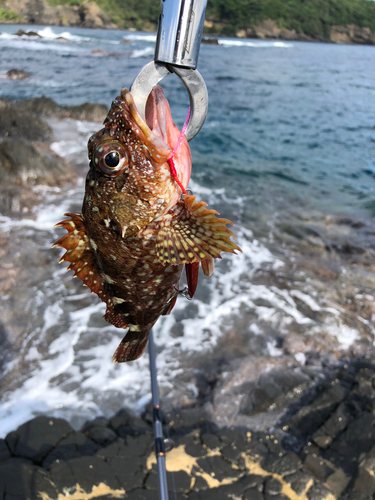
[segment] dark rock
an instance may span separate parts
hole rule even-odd
[[[28,112],[36,115],[47,116],[51,116],[59,113],[64,108],[60,106],[51,99],[44,96],[27,100],[19,101],[11,104],[19,113],[23,113]]]
[[[26,110],[21,109],[3,101],[0,104],[0,135],[7,138],[22,138],[31,141],[43,141],[50,140],[52,136],[52,130],[45,122]]]
[[[264,496],[263,495],[259,490],[255,489],[249,489],[247,490],[246,490],[243,496],[243,500],[264,500]]]
[[[327,500],[331,494],[331,498],[332,496],[331,492],[324,486],[325,485],[320,484],[314,484],[308,491],[306,497],[307,495],[308,500]]]
[[[216,38],[203,37],[201,41],[202,43],[206,44],[215,45],[219,45],[219,40]]]
[[[4,499],[25,499],[36,500],[40,499],[39,493],[42,492],[54,499],[57,497],[57,491],[55,487],[51,482],[45,470],[30,463],[26,463],[21,459],[13,459],[4,463],[0,464],[0,490],[6,491]]]
[[[202,408],[184,408],[180,410],[172,413],[171,412],[170,423],[171,423],[170,432],[171,435],[180,434],[186,434],[192,431],[192,430],[200,428],[204,430],[207,428],[207,430],[211,430],[212,425],[208,422],[209,420],[204,409]]]
[[[59,442],[57,446],[53,448],[43,461],[43,467],[47,469],[53,463],[60,460],[64,460],[66,461],[70,459],[82,456],[91,455],[95,454],[99,450],[99,445],[88,438],[85,434],[78,432],[73,432]]]
[[[223,443],[221,442],[219,438],[216,434],[211,434],[205,433],[201,435],[201,437],[202,443],[210,449],[214,451],[218,450],[222,447]]]
[[[50,473],[52,480],[59,491],[64,491],[65,488],[74,488],[77,484],[85,491],[91,492],[93,487],[103,483],[111,489],[116,490],[121,488],[118,479],[109,464],[103,459],[97,456],[81,457],[65,461],[54,462],[50,468]]]
[[[70,425],[65,420],[61,419],[49,418],[44,416],[40,416],[33,419],[20,426],[16,431],[17,435],[10,433],[6,438],[8,445],[13,452],[15,456],[24,457],[32,460],[34,463],[39,464],[59,441],[73,431]]]
[[[298,469],[302,468],[302,463],[299,457],[291,452],[281,457],[276,458],[273,462],[271,466],[267,467],[268,461],[264,465],[272,472],[280,475],[284,477],[285,476],[290,475],[296,473]]]
[[[131,456],[148,456],[153,448],[154,444],[154,438],[150,431],[135,437],[128,435],[126,437],[127,446],[128,454]]]
[[[3,462],[7,460],[11,457],[11,453],[9,448],[5,440],[4,439],[0,439],[0,462]]]
[[[320,387],[313,402],[307,406],[302,407],[294,416],[287,420],[283,420],[283,425],[288,427],[291,434],[304,441],[306,440],[306,437],[317,431],[336,409],[336,408],[346,396],[348,392],[348,388],[345,383],[338,382],[333,384],[329,381]]]
[[[245,398],[241,408],[241,412],[247,415],[251,416],[261,412],[265,412],[272,406],[278,407],[279,405],[285,406],[285,396],[290,401],[292,394],[294,390],[294,395],[298,395],[307,389],[311,385],[312,381],[309,377],[300,370],[283,369],[281,370],[276,370],[262,374],[257,382],[249,387],[249,395]]]
[[[307,472],[302,470],[298,470],[298,471],[292,474],[285,477],[285,480],[298,495],[302,495],[303,492],[306,491],[307,486],[312,480],[312,475]]]
[[[109,422],[109,427],[119,436],[124,438],[127,436],[131,436],[136,437],[146,433],[150,433],[152,429],[151,425],[146,422],[142,419],[135,417],[134,415],[123,409],[118,412]]]
[[[270,477],[266,479],[264,486],[264,492],[266,495],[270,495],[274,496],[279,494],[280,493],[282,488],[282,484],[276,479],[272,477]]]
[[[87,431],[85,433],[88,437],[100,445],[104,447],[116,440],[118,437],[114,431],[109,428],[97,425],[98,426],[93,426]]]
[[[105,460],[117,478],[120,485],[127,491],[137,488],[141,488],[143,486],[145,475],[144,471],[145,461],[138,457],[134,457],[128,454],[128,457],[114,457],[108,458]]]
[[[37,148],[33,145],[28,143],[23,140],[14,139],[0,142],[0,182],[2,186],[12,183],[19,185],[27,184],[30,188],[30,185],[46,185],[55,186],[76,178],[73,168],[62,159],[47,148]],[[9,187],[4,191],[9,192]]]
[[[327,448],[338,435],[345,429],[352,418],[346,404],[342,403],[337,409],[319,429],[314,435],[312,439],[315,444],[321,448]]]
[[[358,476],[355,482],[354,489],[365,494],[369,496],[375,493],[375,452],[370,452],[360,463],[358,467]]]
[[[21,80],[29,78],[31,75],[31,74],[23,70],[15,69],[10,69],[12,70],[8,70],[6,74],[7,78],[11,79],[12,80]]]
[[[34,31],[29,31],[27,32],[21,29],[19,29],[15,34],[15,35],[20,36],[32,36],[40,38],[42,38],[42,36],[38,33]]]
[[[342,469],[337,469],[334,473],[329,476],[325,483],[326,486],[335,494],[337,498],[341,495],[348,485],[351,480],[351,476],[347,476]]]
[[[226,461],[220,456],[213,456],[211,457],[202,458],[197,460],[197,465],[203,469],[203,471],[207,473],[214,478],[221,481],[225,478],[232,478],[240,476],[241,471],[235,469]]]
[[[179,470],[181,471],[175,471],[172,476],[172,472],[167,472],[168,489],[172,492],[174,488],[173,485],[174,485],[178,493],[186,493],[190,490],[191,478],[185,471]],[[145,483],[145,488],[153,490],[158,490],[159,486],[159,482],[158,478],[157,467],[155,463],[147,476]]]
[[[328,477],[330,475],[334,472],[334,468],[329,466],[323,458],[314,454],[309,454],[306,458],[303,466],[305,470],[311,472],[313,476],[322,481],[325,481]]]
[[[137,489],[136,490],[128,492],[126,494],[124,498],[126,500],[155,500],[156,496],[155,495],[155,491],[153,490]],[[176,500],[184,500],[187,498],[181,495],[182,494],[177,493],[176,498]],[[174,495],[169,497],[174,499]]]
[[[99,104],[85,103],[78,106],[64,107],[64,116],[66,116],[78,120],[82,120],[98,122],[102,122],[104,119],[108,111],[107,105]]]

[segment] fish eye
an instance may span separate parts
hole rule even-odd
[[[110,177],[114,177],[120,174],[128,165],[128,156],[125,147],[119,143],[111,141],[103,141],[96,145],[92,160],[95,166],[105,175]]]
[[[103,160],[105,164],[108,168],[115,168],[119,165],[120,161],[120,155],[118,151],[109,151],[111,152],[107,153]]]

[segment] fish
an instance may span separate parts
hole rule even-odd
[[[104,127],[90,138],[88,144],[89,169],[86,181],[82,212],[64,214],[69,218],[55,224],[68,232],[54,244],[67,250],[59,262],[70,262],[69,269],[106,304],[105,320],[118,328],[128,329],[112,358],[113,364],[136,360],[144,353],[150,331],[160,316],[170,314],[180,293],[192,299],[198,282],[198,273],[200,265],[205,276],[210,276],[214,269],[214,259],[221,259],[221,252],[236,253],[241,250],[232,239],[234,235],[227,227],[231,220],[217,217],[218,213],[187,190],[192,168],[191,152],[187,141],[173,121],[169,104],[160,86],[155,86],[147,99],[145,121],[139,114],[130,91],[124,88],[114,100],[104,122]],[[179,285],[184,266],[186,271],[188,289],[180,290]],[[171,170],[172,156],[175,174]]]

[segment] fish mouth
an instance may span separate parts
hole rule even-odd
[[[164,162],[173,156],[175,167],[180,180],[186,189],[190,178],[192,165],[190,149],[186,138],[184,136],[176,152],[174,150],[179,140],[181,133],[173,121],[169,104],[161,87],[157,85],[152,90],[147,100],[145,112],[146,120],[143,120],[139,113],[129,90],[124,88],[121,92],[121,97],[125,100],[134,121],[140,129],[145,137],[147,142],[147,146],[154,159],[160,163]]]

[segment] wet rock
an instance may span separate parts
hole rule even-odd
[[[1,185],[6,187],[5,191],[10,198],[13,194],[9,184],[20,186],[25,185],[29,187],[33,185],[44,185],[55,186],[60,185],[76,177],[72,166],[68,164],[61,158],[49,150],[49,148],[37,147],[22,140],[15,139],[0,141],[0,181]]]
[[[215,45],[219,45],[219,40],[217,38],[203,37],[202,39],[202,43],[206,44]]]
[[[108,109],[106,105],[100,104],[85,103],[77,106],[64,107],[63,110],[64,110],[63,115],[77,120],[82,120],[98,122],[102,122],[107,114]]]
[[[90,456],[96,453],[100,446],[84,434],[79,432],[73,432],[66,437],[59,441],[58,445],[52,449],[45,458],[43,462],[43,467],[47,469],[55,462],[62,460],[66,461],[70,459],[88,455]]]
[[[8,446],[5,440],[4,439],[0,439],[0,462],[3,462],[7,460],[11,457],[11,454]]]
[[[23,70],[15,69],[10,69],[12,70],[8,70],[6,74],[7,78],[11,79],[12,80],[21,80],[29,78],[31,75],[31,74]]]
[[[212,477],[220,481],[221,481],[225,478],[231,478],[240,476],[240,471],[235,469],[226,461],[220,456],[213,456],[199,459],[197,461],[198,466],[202,468],[204,472],[208,473]]]
[[[1,101],[0,104],[0,136],[8,139],[13,138],[22,138],[28,141],[46,141],[51,139],[52,135],[52,129],[43,121],[32,113],[29,112],[25,109],[23,110],[7,102]]]
[[[102,458],[95,456],[89,457],[82,457],[71,459],[67,461],[61,461],[53,463],[50,467],[50,476],[59,491],[62,491],[66,488],[75,488],[77,484],[85,491],[91,492],[93,487],[103,483],[113,490],[117,490],[121,489],[118,479],[108,463]]]
[[[26,112],[31,113],[37,116],[50,116],[54,114],[58,114],[64,108],[59,106],[56,102],[49,98],[44,96],[21,101],[14,102],[12,105],[21,115]]]
[[[106,446],[111,443],[117,439],[116,433],[112,430],[106,427],[97,425],[89,427],[91,428],[85,432],[85,435],[97,443],[101,446]]]
[[[0,493],[5,491],[4,499],[15,500],[27,499],[36,500],[40,497],[38,492],[44,492],[52,498],[57,498],[57,490],[50,480],[47,472],[43,469],[32,464],[28,463],[21,459],[12,459],[0,465]]]
[[[171,472],[167,473],[168,488],[171,493],[174,489],[173,485],[175,485],[176,491],[179,493],[185,493],[190,490],[191,480],[190,476],[184,471],[180,470],[173,473],[173,478]],[[145,488],[153,490],[159,490],[159,485],[157,469],[156,463],[154,464],[146,479],[145,484]]]
[[[21,29],[19,29],[15,34],[15,35],[20,36],[31,36],[41,38],[43,37],[38,33],[34,31],[29,31],[27,32]]]
[[[61,419],[49,418],[44,416],[40,416],[27,422],[19,427],[16,431],[9,434],[6,438],[7,443],[12,452],[15,456],[27,458],[31,460],[36,464],[40,464],[53,447],[63,438],[73,431],[70,425],[65,420]]]
[[[151,426],[143,420],[137,418],[126,410],[120,410],[109,422],[109,427],[119,436],[123,438],[127,436],[136,437],[146,433],[150,433],[152,430]]]

